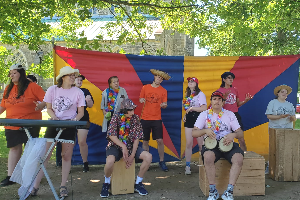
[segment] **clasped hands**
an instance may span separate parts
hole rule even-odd
[[[126,146],[122,147],[123,158],[126,164],[126,169],[127,169],[132,165],[134,158],[134,154],[130,154],[132,155],[128,156],[128,150]]]

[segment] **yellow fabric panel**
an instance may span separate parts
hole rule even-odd
[[[92,108],[87,108],[87,110],[89,113],[91,122],[100,126],[102,126],[104,115],[103,117],[103,113],[101,109],[102,91],[97,87],[86,79],[83,81],[82,88],[88,89],[92,95],[93,96],[94,104]]]
[[[64,67],[65,66],[71,66],[62,59],[55,53],[54,54],[54,81],[56,85],[56,76],[60,75],[59,74],[60,69]]]
[[[93,84],[91,83],[90,83],[87,79],[83,81],[83,83],[82,87],[88,89],[92,95],[94,100],[94,106],[91,108],[87,108],[88,111],[90,116],[90,120],[91,122],[100,126],[102,126],[103,118],[103,114],[100,108],[102,96],[102,91]],[[56,54],[54,54],[54,58],[55,64],[54,62],[55,73],[56,77],[59,73],[59,71],[62,67],[67,66],[71,66],[67,63]]]
[[[269,141],[268,126],[268,122],[263,124],[262,124],[246,131],[244,133],[244,137],[246,142],[247,148],[248,151],[252,151],[262,155],[268,155],[269,153]]]
[[[183,93],[183,97],[185,97],[185,91],[188,85],[187,78],[190,77],[196,77],[199,81],[199,87],[206,96],[207,104],[210,105],[210,97],[211,93],[218,89],[221,84],[221,75],[226,71],[230,71],[233,67],[235,63],[240,57],[187,57],[187,55],[184,59],[184,74]],[[183,158],[186,144],[184,125],[182,121],[181,136],[181,156]],[[185,114],[184,108],[182,114],[182,119]]]

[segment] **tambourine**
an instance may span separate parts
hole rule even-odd
[[[218,143],[216,139],[211,139],[210,137],[206,136],[204,139],[204,144],[207,149],[213,149],[217,146],[217,142]]]
[[[233,147],[233,143],[232,141],[229,145],[225,145],[224,142],[225,138],[223,136],[218,142],[219,145],[218,146],[220,151],[225,152],[226,152],[230,151]]]

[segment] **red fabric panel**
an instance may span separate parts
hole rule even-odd
[[[230,72],[234,73],[236,78],[234,79],[233,86],[237,87],[239,94],[240,101],[244,101],[246,93],[251,93],[249,94],[254,95],[262,89],[287,69],[295,62],[300,58],[300,55],[294,55],[290,56],[277,56],[255,57],[240,57],[236,62],[234,66]]]

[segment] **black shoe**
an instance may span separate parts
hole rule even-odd
[[[141,181],[139,184],[135,184],[134,189],[134,190],[140,194],[140,195],[144,195],[143,196],[148,194],[147,190],[145,189],[143,184],[142,183]]]
[[[7,176],[2,182],[1,180],[1,185],[0,183],[1,187],[3,187],[8,186],[16,183],[14,182],[9,180],[11,176]]]
[[[110,187],[110,184],[106,183],[103,183],[103,185],[102,190],[100,195],[102,198],[110,196],[109,195],[109,191],[108,191]]]
[[[88,162],[84,162],[83,172],[88,172],[89,170]]]

